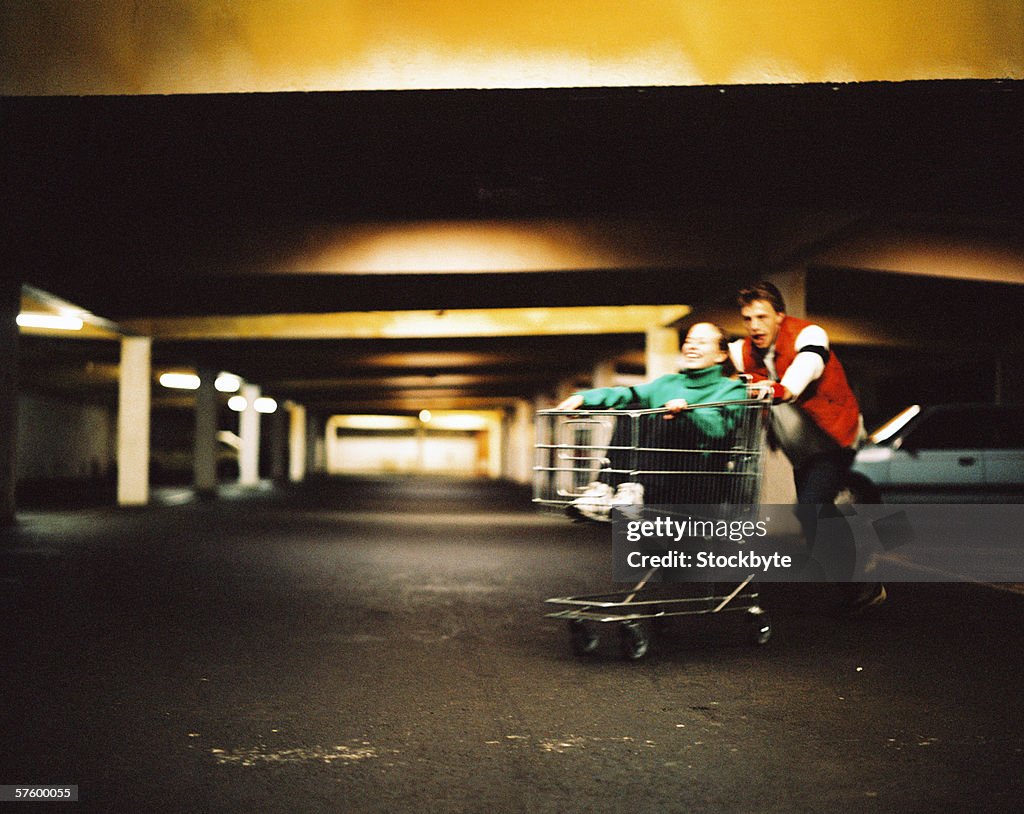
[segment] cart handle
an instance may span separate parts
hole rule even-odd
[[[583,417],[579,417],[566,421],[566,424],[583,424],[581,425],[593,424],[603,426],[607,426],[606,422],[600,421],[593,418]],[[578,415],[580,411],[562,411],[552,410],[550,411],[542,411],[552,413],[561,414]],[[616,413],[621,415],[623,411],[600,411],[599,415],[608,415]],[[592,411],[586,411],[588,415]]]
[[[603,465],[610,466],[611,462],[609,458],[605,456],[575,456],[562,453],[563,454],[558,455],[558,460],[562,461],[583,462],[597,462]]]
[[[633,416],[663,414],[668,414],[673,412],[664,408],[659,408],[635,410],[616,410],[612,409],[594,410],[580,409],[566,410],[551,409],[537,410],[537,415],[580,416],[577,420],[570,423],[596,423],[586,417],[593,416],[609,416],[626,414]],[[762,395],[745,399],[713,402],[704,402],[696,404],[688,404],[682,411],[686,411],[703,408],[763,405],[770,401],[770,397]]]

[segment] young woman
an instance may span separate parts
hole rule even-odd
[[[676,437],[698,440],[686,445],[707,448],[728,435],[741,414],[741,410],[721,403],[747,400],[747,386],[737,378],[728,351],[728,338],[720,326],[704,322],[692,325],[681,346],[680,371],[631,387],[620,386],[590,389],[576,393],[557,405],[559,410],[594,409],[646,409],[665,408],[670,412],[664,417],[690,423],[697,433],[682,427]],[[629,481],[621,483],[615,489],[615,480],[623,480],[621,468],[613,465],[611,469],[620,471],[608,479],[613,482],[596,481],[590,484],[584,494],[568,507],[569,515],[607,521],[613,507],[619,508],[644,502],[644,490],[640,483]],[[653,486],[659,494],[647,494],[648,502],[663,502],[666,483],[663,479],[648,479],[648,489]],[[662,433],[662,447],[671,443],[667,434]],[[612,447],[618,446],[613,436]],[[716,406],[701,407],[702,403]]]

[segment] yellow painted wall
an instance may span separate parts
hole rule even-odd
[[[0,94],[202,93],[255,91],[669,85],[1024,78],[1024,2],[1017,0],[684,0],[248,0],[6,0],[0,4]]]

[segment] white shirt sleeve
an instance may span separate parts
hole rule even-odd
[[[799,397],[810,383],[820,377],[824,371],[825,361],[817,352],[801,352],[804,347],[812,346],[829,349],[829,342],[827,334],[819,325],[809,325],[800,332],[795,341],[796,355],[779,382],[795,397]]]
[[[744,372],[743,349],[744,339],[739,339],[729,343],[729,352],[734,365],[739,372]]]

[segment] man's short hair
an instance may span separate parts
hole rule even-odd
[[[760,281],[741,289],[738,293],[737,298],[738,304],[741,308],[759,300],[769,302],[776,312],[784,313],[786,309],[784,299],[776,286],[769,281]]]

